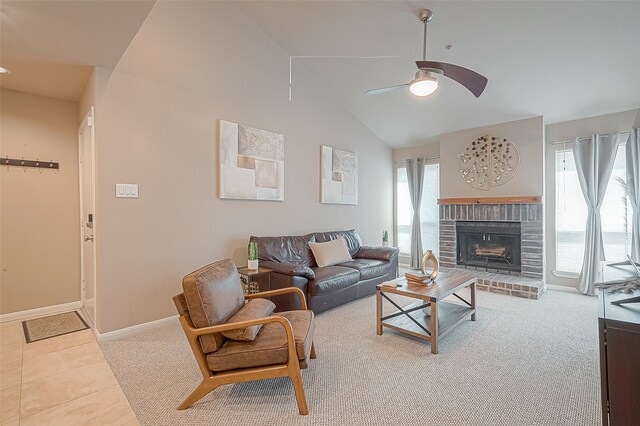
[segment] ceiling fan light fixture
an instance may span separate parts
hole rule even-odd
[[[479,73],[463,67],[449,63],[426,60],[427,34],[427,24],[433,17],[433,13],[428,9],[424,9],[420,11],[419,16],[424,28],[423,33],[422,60],[416,62],[418,70],[413,81],[403,84],[366,91],[368,96],[406,88],[408,86],[411,93],[416,96],[421,97],[425,97],[431,95],[438,87],[438,81],[435,75],[442,75],[462,85],[467,89],[477,98],[482,94],[486,87],[488,79]],[[452,47],[447,44],[447,48]]]
[[[416,74],[416,78],[410,83],[409,88],[410,91],[413,95],[421,97],[425,97],[433,93],[438,87],[438,80],[427,72],[422,70],[421,70]]]

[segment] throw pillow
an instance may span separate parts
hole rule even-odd
[[[327,242],[319,243],[314,243],[310,242],[309,245],[315,258],[319,267],[329,266],[345,262],[351,261],[352,259],[345,242],[344,238],[342,237]]]
[[[257,298],[251,300],[227,321],[227,323],[231,323],[256,319],[266,317],[270,315],[276,307],[274,303],[266,299]],[[263,324],[259,324],[243,328],[230,330],[222,332],[224,336],[230,339],[240,341],[253,341],[258,333]]]

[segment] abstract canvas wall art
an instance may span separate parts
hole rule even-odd
[[[284,201],[284,135],[244,126],[239,124],[220,120],[220,147],[219,151],[220,165],[220,197],[224,199],[239,199]]]
[[[351,152],[339,150],[328,146],[321,146],[321,203],[344,204],[357,205],[358,201],[358,162],[356,154]]]

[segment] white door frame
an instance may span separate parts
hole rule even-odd
[[[84,279],[85,275],[84,266],[84,252],[83,248],[84,242],[84,236],[85,214],[83,211],[83,172],[82,161],[83,157],[81,137],[86,128],[90,127],[91,161],[92,165],[91,170],[91,179],[93,186],[92,190],[91,211],[95,215],[96,207],[95,199],[96,177],[95,130],[94,107],[91,105],[78,130],[79,175],[80,215],[80,245],[81,287],[81,302],[84,309],[85,303],[85,292]],[[93,271],[93,294],[95,299],[97,299],[97,267],[97,259],[95,245],[96,237],[95,216],[94,217],[94,228],[92,229],[94,238],[93,262],[94,266]],[[97,316],[97,303],[94,302],[94,318],[88,318],[95,323]]]

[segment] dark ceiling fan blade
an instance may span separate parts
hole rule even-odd
[[[409,86],[409,82],[405,84],[399,85],[382,88],[368,90],[366,93],[368,95],[374,95],[388,92],[400,89]]]
[[[419,69],[434,69],[441,70],[445,76],[456,81],[468,89],[478,98],[483,92],[488,82],[487,78],[476,72],[466,68],[456,65],[442,62],[430,61],[415,61]]]

